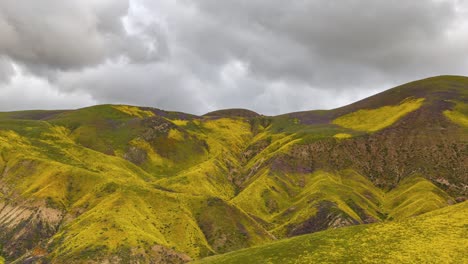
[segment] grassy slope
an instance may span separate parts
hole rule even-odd
[[[269,175],[269,171],[261,170],[246,182],[245,189],[237,195],[235,185],[224,176],[239,168],[249,169],[276,155],[288,152],[289,145],[304,140],[303,134],[313,140],[337,134],[336,129],[312,129],[292,122],[296,127],[296,134],[291,126],[286,126],[290,131],[281,129],[282,124],[277,122],[260,128],[254,136],[248,121],[238,118],[232,119],[226,118],[207,120],[174,121],[182,125],[159,137],[176,138],[174,148],[178,144],[185,150],[185,138],[192,136],[208,144],[209,151],[201,157],[205,160],[194,166],[178,162],[172,163],[187,168],[176,171],[165,166],[171,163],[170,156],[166,162],[158,163],[164,153],[150,141],[143,140],[137,133],[145,130],[134,122],[152,114],[129,107],[99,106],[76,111],[62,113],[47,122],[39,121],[2,120],[3,156],[7,167],[13,168],[4,180],[26,199],[45,199],[51,205],[65,210],[71,214],[83,211],[75,220],[62,226],[60,231],[52,238],[52,258],[78,260],[90,256],[97,257],[108,254],[121,255],[136,248],[147,248],[155,244],[173,248],[194,258],[238,249],[264,243],[272,239],[266,228],[278,237],[284,237],[289,227],[296,225],[314,216],[317,211],[316,207],[321,200],[336,203],[337,209],[359,222],[364,221],[349,204],[350,200],[375,219],[379,219],[381,213],[382,193],[363,177],[351,171],[338,174],[319,172],[309,175],[294,174],[290,175]],[[135,139],[145,145],[147,152],[159,158],[148,160],[139,167],[123,159],[126,144],[135,145]],[[243,160],[240,155],[250,145],[267,139],[269,144],[250,160]],[[172,177],[149,173],[151,166],[160,166],[163,174],[172,173]],[[228,214],[235,220],[231,223],[222,220]],[[245,213],[264,220],[259,224]],[[117,156],[104,155],[110,148]],[[248,239],[244,237],[233,238],[242,233],[249,234]],[[32,165],[24,169],[24,161],[29,161]],[[124,129],[115,131],[111,128],[116,125]],[[172,131],[177,131],[177,136],[171,135]],[[25,177],[32,170],[37,172]],[[231,199],[233,204],[224,202]]]
[[[111,138],[107,143],[116,150],[128,140],[134,140],[140,136],[116,135],[106,127],[106,120],[111,120],[125,127],[128,122],[135,122],[134,113],[142,113],[126,107],[124,112],[112,106],[83,109],[83,114],[73,112],[64,114],[48,121],[0,120],[0,135],[2,159],[1,167],[8,171],[2,179],[2,184],[11,188],[13,192],[1,195],[16,197],[15,200],[44,200],[51,206],[65,211],[70,217],[77,216],[73,221],[63,224],[60,231],[53,237],[50,258],[77,260],[91,256],[98,259],[100,255],[113,254],[123,255],[129,251],[138,248],[145,250],[156,244],[172,248],[196,258],[217,252],[224,252],[263,243],[272,239],[270,235],[244,212],[225,202],[206,203],[213,197],[233,197],[233,187],[222,176],[226,169],[219,161],[225,158],[235,159],[232,151],[239,151],[250,132],[247,122],[228,119],[207,121],[192,128],[192,134],[206,139],[210,150],[202,164],[182,170],[168,181],[146,171],[121,157],[108,155],[82,146],[81,139],[75,135],[77,130],[102,126],[102,134],[84,134],[97,142]],[[220,241],[220,237],[237,234],[246,233],[236,240]],[[230,223],[224,223],[216,219],[230,214],[234,220]],[[184,138],[179,133],[175,143],[184,147]],[[168,131],[167,138],[175,136]]]
[[[299,224],[314,216],[317,212],[317,208],[322,201],[327,201],[332,202],[336,205],[336,209],[341,211],[345,214],[360,222],[364,221],[350,205],[350,201],[361,208],[365,208],[366,213],[376,219],[379,219],[378,206],[381,200],[382,193],[365,178],[352,171],[342,172],[339,174],[333,174],[321,171],[308,175],[302,175],[298,174],[294,175],[283,174],[279,175],[272,174],[266,171],[263,175],[245,189],[237,196],[232,201],[247,212],[260,218],[264,221],[270,224],[270,228],[273,233],[279,237],[286,236],[288,228]]]
[[[468,211],[468,202],[437,210],[420,216],[397,221],[349,227],[325,231],[283,240],[267,245],[207,258],[195,263],[331,263],[463,263],[467,261],[468,251],[468,231],[467,227]]]
[[[400,219],[439,208],[452,202],[450,197],[427,180],[415,177],[401,183],[399,187],[388,193],[376,188],[367,178],[352,170],[296,173],[278,170],[271,163],[276,157],[289,154],[294,145],[335,138],[342,140],[362,136],[365,132],[330,124],[304,125],[300,118],[278,117],[197,117],[128,106],[103,105],[71,111],[0,113],[0,169],[5,172],[1,179],[2,186],[8,186],[0,194],[0,200],[26,201],[43,200],[50,206],[64,211],[67,219],[50,241],[51,258],[79,260],[88,257],[115,255],[122,258],[126,255],[146,254],[155,243],[185,253],[193,258],[240,249],[269,242],[274,235],[278,238],[307,231],[296,229],[315,218],[325,203],[327,212],[346,224],[363,223],[368,218],[378,221],[389,218]],[[421,100],[400,101],[411,96],[404,95],[401,100],[383,104],[384,109],[395,110],[396,115],[388,116],[386,111],[372,112],[373,120],[366,130],[371,131],[376,127],[375,119],[389,125],[420,104]],[[378,109],[372,104],[366,109]]]
[[[74,222],[64,226],[61,232],[55,238],[65,243],[54,250],[53,254],[62,257],[69,257],[79,253],[78,256],[101,246],[107,250],[114,250],[120,242],[129,247],[135,247],[141,244],[160,244],[164,245],[177,244],[179,249],[190,254],[196,254],[192,251],[193,246],[186,246],[177,235],[165,237],[157,235],[165,224],[178,216],[186,219],[190,223],[190,211],[183,215],[177,209],[179,200],[171,199],[170,194],[150,189],[146,182],[149,177],[144,171],[129,162],[75,145],[66,137],[58,133],[52,134],[55,130],[63,130],[48,125],[35,137],[32,133],[26,138],[12,131],[2,133],[2,155],[9,173],[1,180],[8,186],[14,186],[15,192],[21,194],[15,200],[46,200],[49,206],[64,210],[71,214],[80,211],[86,210],[86,214],[82,214]],[[167,209],[164,217],[144,207],[163,206]],[[27,127],[22,126],[27,134],[39,128],[32,125]],[[198,234],[198,238],[203,237],[196,226],[192,231]],[[146,228],[152,222],[152,231]],[[183,226],[179,230],[191,230]],[[198,241],[199,245],[207,244],[203,241]],[[122,232],[125,236],[114,233]],[[177,227],[171,232],[176,233]],[[129,215],[131,220],[126,222]]]
[[[455,101],[455,106],[453,110],[448,110],[444,111],[444,115],[448,118],[453,122],[459,125],[464,127],[468,127],[468,103],[459,102]]]
[[[373,132],[380,130],[391,125],[407,114],[420,108],[424,102],[424,98],[412,99],[408,98],[397,105],[385,106],[375,109],[362,109],[345,115],[333,120],[333,123],[344,127],[360,131]]]
[[[425,98],[425,104],[431,103],[442,98],[449,100],[457,100],[468,97],[468,77],[462,76],[438,76],[430,78],[424,79],[404,84],[346,106],[327,111],[323,110],[318,110],[290,113],[283,116],[299,119],[302,123],[311,124],[320,124],[329,123],[341,116],[364,109],[377,109],[383,106],[395,106],[407,98],[411,97],[416,98]]]
[[[349,218],[356,223],[372,222],[388,219],[400,219],[420,214],[443,207],[454,202],[452,198],[429,181],[421,177],[416,176],[408,178],[395,189],[387,193],[377,188],[366,178],[351,170],[331,174],[323,171],[318,171],[312,174],[273,174],[266,171],[231,201],[250,214],[260,218],[267,228],[278,237],[284,237],[291,233],[291,228],[296,227],[317,215],[320,205],[325,201],[333,203],[333,211],[343,218]]]
[[[443,207],[454,202],[452,198],[428,180],[418,176],[414,176],[403,180],[398,187],[390,191],[384,195],[383,205],[386,210],[388,219],[402,219],[413,216],[432,211]]]

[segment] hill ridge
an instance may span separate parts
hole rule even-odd
[[[415,89],[410,87],[411,85],[418,86],[422,85],[422,89],[427,88],[429,90],[437,88],[433,87],[428,87],[423,83],[440,82],[468,82],[468,76],[456,75],[440,75],[421,79],[396,86],[397,87],[390,88],[378,93],[357,101],[350,104],[327,110],[323,109],[315,109],[285,113],[271,116],[272,117],[278,117],[286,115],[292,115],[290,116],[298,115],[303,113],[318,112],[337,111],[342,109],[355,108],[354,105],[358,106],[365,102],[399,89]],[[200,117],[194,114],[175,111],[167,111],[149,106],[140,106],[124,104],[118,104],[106,103],[82,108],[61,110],[45,110],[41,109],[33,110],[27,110],[7,111],[2,113],[16,113],[20,115],[23,112],[50,112],[71,111],[83,109],[98,106],[124,105],[137,107],[145,109],[151,109],[157,112],[178,113],[184,115],[188,115],[196,117]],[[228,108],[224,109],[220,109],[209,112],[200,116],[212,116],[218,114],[225,115],[224,111],[234,111],[249,112],[248,116],[239,115],[242,117],[254,117],[258,115],[263,115],[252,110],[243,108]],[[465,91],[464,86],[457,86],[453,87],[449,87],[449,90],[456,91],[460,90],[466,92],[452,95],[447,99],[452,99],[456,98],[456,95],[462,95],[467,96],[467,92]],[[424,95],[424,91],[420,91],[420,95]],[[389,104],[395,104],[399,102],[395,101]]]

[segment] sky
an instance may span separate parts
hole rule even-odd
[[[0,111],[28,109],[68,109],[108,103],[137,105],[198,114],[225,108],[246,108],[268,115],[315,109],[329,109],[345,105],[403,83],[436,75],[468,75],[468,0],[420,0],[416,1],[360,0],[331,1],[327,0],[47,0],[36,1],[17,0],[0,0]]]

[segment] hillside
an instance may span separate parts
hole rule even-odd
[[[363,224],[381,222],[386,224],[368,225],[395,228],[417,219],[412,217],[464,201],[468,195],[468,77],[441,76],[414,82],[397,87],[342,108],[326,111],[312,111],[269,117],[244,109],[219,110],[200,116],[145,107],[121,105],[101,105],[75,110],[0,112],[0,254],[7,262],[98,263],[105,262],[182,263],[214,255],[270,243],[276,240],[352,225],[356,227],[321,233],[325,240],[343,230],[367,230]],[[465,203],[452,208],[467,208]],[[464,217],[460,224],[467,224]]]
[[[419,216],[399,221],[384,222],[376,224],[356,226],[324,231],[283,240],[270,244],[207,258],[196,262],[201,264],[218,263],[232,264],[237,263],[465,263],[468,255],[468,230],[466,226],[466,220],[468,216],[468,201],[460,204],[441,209]]]

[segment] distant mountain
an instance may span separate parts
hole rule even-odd
[[[371,236],[376,227],[406,226],[414,216],[435,211],[415,219],[429,219],[440,208],[465,201],[468,193],[468,77],[454,76],[441,76],[405,84],[339,109],[301,112],[271,117],[243,109],[220,110],[200,116],[151,108],[122,105],[101,105],[75,110],[0,112],[0,254],[9,262],[24,263],[47,262],[58,263],[182,263],[214,255],[265,244],[259,250],[268,257],[268,250],[279,245],[289,247],[290,240],[269,244],[277,240],[339,227],[381,222],[386,224],[355,227],[309,235],[320,242],[351,231]],[[436,216],[435,229],[443,224]],[[370,236],[368,241],[378,241]],[[351,243],[340,246],[353,247]]]
[[[237,117],[252,118],[260,116],[261,115],[253,111],[245,109],[222,109],[224,110],[219,110],[207,113],[202,116],[209,117],[209,116],[216,117]]]

